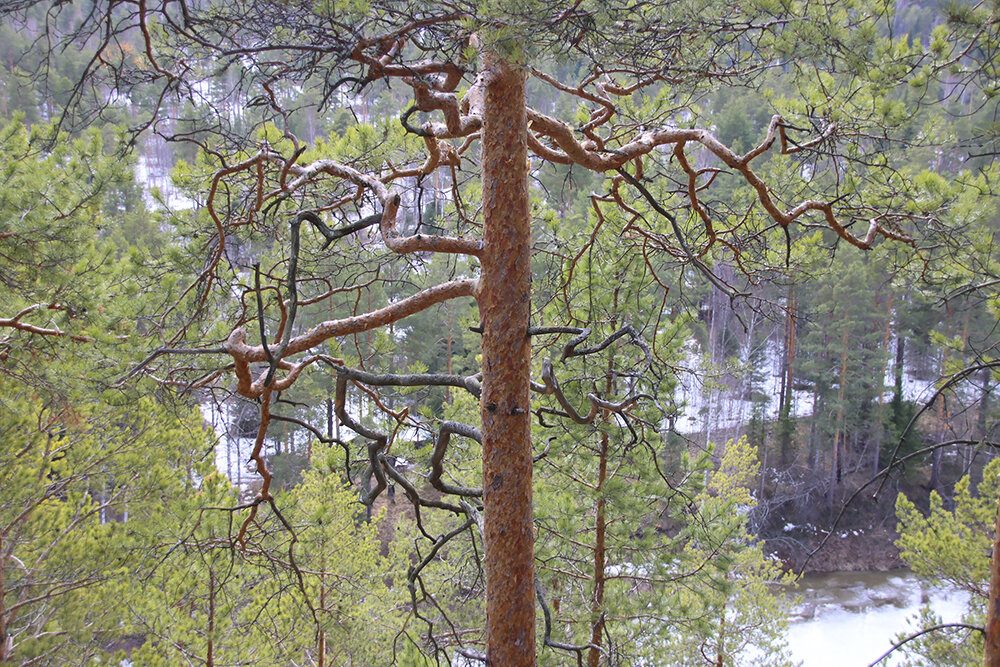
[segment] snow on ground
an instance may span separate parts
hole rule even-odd
[[[692,342],[687,349],[686,369],[678,374],[678,384],[673,402],[680,407],[674,424],[677,431],[684,434],[704,433],[709,440],[716,441],[731,437],[748,423],[753,415],[754,405],[748,398],[749,383],[746,377],[739,377],[734,371],[739,369],[737,364],[719,365],[707,364]],[[247,404],[242,408],[234,400],[221,407],[202,405],[202,411],[206,420],[214,428],[220,443],[216,453],[216,463],[219,470],[227,474],[235,484],[242,486],[256,478],[256,473],[246,463],[255,440],[251,437],[241,437],[233,425],[237,410],[255,407]],[[777,419],[781,356],[777,346],[770,345],[764,350],[763,377],[756,390],[769,398],[763,408],[763,417],[768,420]],[[920,402],[928,400],[935,389],[934,382],[916,379],[911,373],[904,373],[903,391],[905,399]],[[809,391],[797,390],[793,392],[792,413],[795,417],[807,417],[812,410],[812,397]],[[398,439],[425,440],[433,436],[426,430],[410,429],[397,434]],[[887,369],[885,401],[891,399],[892,366]],[[359,416],[358,406],[348,407],[353,416]]]
[[[169,170],[159,166],[149,152],[141,154],[136,163],[135,172],[136,181],[142,184],[147,206],[154,208],[161,208],[164,204],[171,210],[185,210],[194,208],[195,202],[188,198],[175,187],[169,175]],[[150,191],[153,187],[158,189],[162,203],[151,196]]]
[[[673,401],[682,407],[676,419],[676,430],[683,434],[704,433],[709,441],[719,432],[725,432],[727,437],[747,424],[753,415],[754,405],[749,399],[750,383],[745,366],[741,367],[737,359],[721,364],[713,364],[707,361],[692,342],[687,347],[687,357],[683,371],[678,374],[678,387]],[[763,351],[763,380],[754,389],[768,398],[761,414],[765,420],[777,420],[779,410],[778,399],[781,382],[781,349],[775,345],[769,345]],[[933,381],[919,379],[904,371],[903,382],[904,399],[921,403],[929,399],[936,388]],[[791,415],[799,418],[811,415],[813,398],[808,390],[794,390],[792,396]],[[892,399],[893,369],[891,362],[886,369],[884,401]]]

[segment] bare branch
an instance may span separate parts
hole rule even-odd
[[[453,421],[442,421],[440,425],[440,429],[437,443],[431,457],[431,474],[428,480],[433,487],[444,493],[468,497],[482,497],[483,493],[482,489],[453,486],[442,481],[441,477],[444,471],[443,461],[452,433],[482,442],[482,436],[479,430],[471,426]]]
[[[317,346],[328,339],[371,330],[396,321],[449,299],[475,295],[478,282],[473,279],[462,279],[439,284],[388,306],[371,312],[342,319],[323,322],[304,334],[290,339],[286,351],[287,357]],[[239,382],[237,391],[250,399],[259,396],[263,386],[263,377],[256,381],[251,378],[249,363],[265,361],[267,357],[263,346],[252,347],[246,344],[246,331],[239,327],[231,333],[225,345],[226,352],[234,357],[236,375]],[[315,356],[295,366],[287,366],[296,376],[307,365],[324,357]],[[284,361],[279,360],[279,368],[285,368]]]
[[[908,636],[897,642],[887,651],[867,667],[874,667],[885,660],[894,652],[910,641],[914,640],[928,633],[954,628],[965,629],[972,631],[976,631],[981,634],[985,634],[984,627],[963,623],[949,623],[935,625],[921,630]]]

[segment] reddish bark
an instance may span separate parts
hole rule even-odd
[[[5,574],[6,560],[3,549],[3,535],[0,533],[0,664],[12,659],[13,655],[13,642],[7,631],[7,615],[4,602],[6,597],[7,592],[5,586]]]
[[[832,203],[815,200],[806,200],[784,211],[772,195],[771,189],[750,166],[751,161],[768,151],[778,140],[781,154],[792,154],[826,140],[826,134],[801,144],[789,143],[782,117],[774,115],[763,143],[741,156],[719,141],[713,134],[704,129],[674,127],[645,131],[637,138],[611,151],[595,150],[585,142],[578,140],[576,129],[568,124],[533,110],[528,111],[534,133],[530,139],[532,151],[547,161],[562,164],[578,164],[593,171],[604,172],[616,170],[629,161],[647,154],[656,147],[667,145],[682,146],[686,143],[699,143],[730,168],[740,173],[756,192],[759,203],[779,225],[786,227],[808,213],[814,212],[822,214],[828,226],[847,242],[862,249],[870,249],[877,235],[911,244],[915,243],[911,237],[882,225],[879,217],[873,218],[863,238],[852,234],[837,217]],[[554,141],[559,149],[552,148],[539,141],[535,135],[546,135]],[[697,200],[691,200],[694,210],[701,210]],[[836,125],[830,125],[826,133],[835,131]],[[714,232],[709,228],[709,236],[714,238]]]
[[[310,350],[330,338],[368,331],[397,321],[435,304],[451,299],[475,294],[477,281],[469,279],[451,281],[434,286],[382,308],[346,318],[324,322],[301,335],[291,338],[285,352],[285,357]],[[266,371],[260,374],[255,381],[251,374],[250,363],[268,360],[262,345],[252,346],[247,344],[246,329],[238,328],[231,333],[224,347],[233,357],[235,373],[238,379],[237,392],[249,398],[258,398],[264,390]],[[289,371],[288,376],[272,384],[273,389],[280,391],[293,384],[302,370],[319,358],[315,356],[295,365],[281,359],[277,367]]]
[[[998,499],[998,506],[995,524],[995,531],[990,568],[991,573],[984,644],[984,667],[1000,667],[1000,499]]]
[[[597,500],[595,510],[595,528],[593,589],[591,603],[591,647],[588,653],[588,667],[599,667],[602,655],[601,650],[604,625],[603,617],[606,581],[605,572],[607,555],[606,550],[606,534],[607,526],[605,488],[607,480],[610,447],[608,431],[604,428],[600,433],[599,466],[597,486]],[[609,359],[603,397],[611,396],[614,373],[614,356]],[[607,424],[611,416],[606,409],[603,413],[603,421]],[[614,293],[614,309],[618,308],[618,289]],[[612,327],[617,323],[612,320]]]
[[[532,495],[532,458],[530,424],[530,342],[528,334],[530,307],[530,231],[527,168],[525,73],[500,60],[486,62],[488,81],[483,115],[482,166],[484,232],[480,288],[477,294],[482,325],[482,387],[481,404],[484,492],[484,523],[486,588],[487,664],[497,667],[517,667],[535,665],[534,570]]]
[[[599,473],[597,487],[598,498],[596,508],[594,559],[594,587],[591,603],[591,617],[592,629],[588,662],[588,667],[600,667],[603,627],[602,613],[604,608],[606,551],[606,502],[604,496],[609,450],[609,437],[606,430],[602,430],[600,438]],[[605,421],[609,417],[605,412]],[[610,384],[610,373],[607,385]]]
[[[209,611],[208,620],[207,647],[205,663],[206,667],[214,667],[214,644],[215,622],[215,599],[216,591],[215,584],[214,569],[209,569]]]

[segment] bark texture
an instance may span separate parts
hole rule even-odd
[[[984,667],[1000,667],[1000,499],[998,499],[998,507],[995,525],[995,532],[990,567],[991,574],[984,644]]]
[[[530,233],[527,164],[525,73],[500,60],[487,60],[486,98],[483,111],[482,162],[484,233],[480,287],[477,295],[482,323],[482,393],[481,397],[486,587],[487,663],[494,667],[519,667],[535,665],[534,574],[532,490],[532,454],[530,432],[530,340],[528,334],[530,310]]]
[[[600,667],[603,629],[603,616],[605,591],[606,545],[606,501],[604,497],[605,483],[607,479],[607,466],[609,451],[609,437],[607,431],[603,430],[600,436],[600,453],[597,489],[598,498],[595,511],[596,517],[595,526],[593,590],[591,604],[591,647],[588,653],[588,667]],[[604,419],[608,420],[608,415],[605,411]],[[605,396],[610,394],[606,391]]]

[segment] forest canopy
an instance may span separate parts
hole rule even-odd
[[[772,586],[816,558],[838,526],[893,522],[896,492],[910,525],[925,507],[934,517],[959,478],[979,479],[993,448],[996,290],[996,9],[988,3],[659,0],[648,2],[408,2],[135,0],[75,2],[20,0],[0,8],[0,280],[9,296],[0,312],[0,476],[0,662],[70,664],[127,658],[135,664],[582,664],[791,664],[784,642],[785,605]],[[978,610],[987,661],[1000,665],[1000,622]],[[903,536],[903,558],[920,559],[919,549]],[[967,481],[946,502],[967,503]]]

